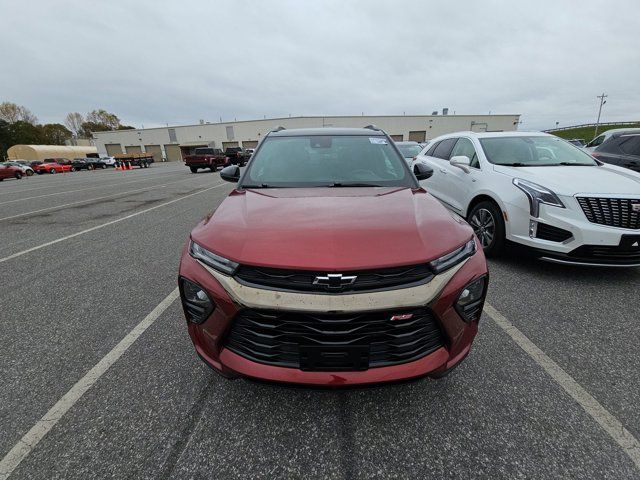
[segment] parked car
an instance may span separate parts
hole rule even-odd
[[[75,158],[71,163],[72,168],[71,171],[88,170],[93,170],[94,168],[94,163],[90,161],[86,158]]]
[[[2,163],[0,163],[0,182],[6,178],[12,178],[21,179],[23,176],[22,170],[20,168]]]
[[[228,164],[227,158],[221,149],[209,147],[201,147],[195,149],[193,154],[185,156],[184,159],[185,165],[190,168],[192,173],[196,173],[200,169],[209,169],[212,171],[216,171],[218,167],[222,167]]]
[[[420,147],[419,143],[411,141],[406,142],[394,142],[407,162],[411,163],[421,151],[423,147]]]
[[[35,161],[30,161],[28,162],[29,166],[30,166],[35,169],[34,167],[38,165],[40,165],[45,162],[38,160],[33,160]]]
[[[597,136],[587,144],[584,148],[587,152],[591,152],[605,141],[614,134],[624,132],[632,133],[635,132],[640,133],[640,128],[632,128],[630,129],[611,129],[604,132]]]
[[[273,131],[266,136],[241,178],[238,164],[223,168],[221,178],[239,185],[208,218],[195,227],[183,252],[179,274],[180,294],[192,340],[201,359],[225,376],[246,376],[271,381],[330,386],[341,386],[384,382],[430,375],[440,378],[466,358],[476,334],[487,287],[487,263],[471,227],[457,219],[417,184],[433,173],[427,166],[417,164],[415,177],[387,134],[374,127],[359,129],[328,128]]]
[[[249,159],[250,159],[255,152],[255,149],[253,148],[248,148],[244,150],[246,151],[245,152],[248,160]]]
[[[19,168],[22,171],[23,175],[30,176],[34,175],[34,171],[32,167],[25,161],[8,161],[3,163],[5,163],[5,164]]]
[[[583,151],[552,135],[532,132],[486,133],[461,132],[436,138],[414,164],[422,163],[434,169],[434,176],[422,182],[429,192],[449,208],[467,220],[475,230],[487,255],[496,255],[502,252],[506,240],[530,247],[543,259],[560,263],[623,266],[640,266],[640,174],[599,162]]]
[[[106,156],[108,157],[100,157],[100,160],[108,167],[115,167],[116,165],[116,161],[115,157],[111,156]]]
[[[640,132],[620,132],[614,134],[592,151],[591,155],[598,160],[610,164],[640,172]]]
[[[89,164],[91,165],[92,169],[106,169],[107,167],[107,163],[101,158],[90,158],[89,157],[82,159],[84,160]]]
[[[73,167],[71,161],[64,159],[60,159],[56,161],[50,160],[45,160],[44,162],[33,167],[35,172],[39,174],[49,173],[52,174],[68,172],[72,171]]]
[[[573,145],[581,148],[585,147],[586,143],[584,140],[585,139],[568,139],[570,140],[566,140]]]

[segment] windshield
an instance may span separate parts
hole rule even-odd
[[[412,158],[416,156],[420,153],[422,149],[419,145],[398,145],[399,144],[396,145],[402,154],[405,158]]]
[[[505,137],[483,138],[480,141],[488,161],[496,165],[519,166],[573,166],[577,165],[594,166],[599,165],[591,156],[560,138],[549,136]]]
[[[380,136],[323,136],[267,137],[252,159],[242,182],[241,188],[270,187],[351,186],[397,186],[416,187],[415,181],[408,170],[406,164],[386,138]]]
[[[215,153],[213,148],[197,148],[194,150],[194,154],[197,155],[212,155]]]

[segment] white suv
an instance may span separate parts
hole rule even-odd
[[[543,259],[561,263],[624,266],[640,266],[640,174],[635,172],[599,162],[578,148],[555,136],[536,132],[481,133],[461,132],[442,136],[431,141],[414,161],[425,163],[433,169],[433,176],[421,182],[428,191],[450,209],[467,219],[475,231],[488,255],[500,253],[506,240],[533,247]]]

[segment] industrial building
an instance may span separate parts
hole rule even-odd
[[[445,110],[443,115],[355,116],[321,116],[276,118],[256,120],[198,124],[181,126],[100,132],[94,133],[95,145],[101,155],[112,155],[124,153],[152,153],[156,160],[179,161],[186,155],[191,154],[194,148],[206,146],[221,148],[239,146],[253,149],[268,132],[279,126],[287,128],[332,127],[362,127],[372,123],[383,129],[397,141],[405,141],[410,140],[422,142],[443,134],[458,131],[512,131],[517,129],[520,115],[516,114],[502,115],[447,115]]]

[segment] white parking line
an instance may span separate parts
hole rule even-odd
[[[566,372],[491,305],[485,303],[484,310],[502,330],[506,332],[519,347],[523,350],[555,380],[601,427],[622,449],[630,458],[636,467],[640,469],[640,443],[624,426],[618,419],[614,416]]]
[[[38,213],[60,209],[66,207],[87,203],[98,200],[102,200],[110,198],[113,198],[131,193],[137,193],[146,192],[158,188],[164,188],[169,185],[186,181],[190,179],[190,178],[154,185],[144,188],[127,191],[100,197],[96,197],[79,201],[59,205],[31,211],[10,216],[0,218],[0,222],[3,221],[30,215]]]
[[[92,368],[63,396],[57,402],[13,447],[0,462],[0,480],[6,480],[18,466],[58,422],[134,343],[160,316],[179,296],[178,288],[176,288],[166,297],[109,352]]]
[[[87,229],[82,231],[59,238],[16,253],[0,259],[0,263],[22,256],[26,254],[70,239],[123,221],[165,206],[205,192],[210,190],[228,184],[224,183],[221,183],[178,198],[131,214]]]
[[[1,202],[0,205],[2,205],[36,199],[65,194],[97,189],[107,187],[124,185],[143,182],[150,180],[157,180],[157,178],[147,178],[131,181],[125,182],[121,182],[109,184],[101,184],[79,189],[45,194],[22,198],[17,199],[13,199]],[[175,172],[175,174],[179,174],[182,172]]]

